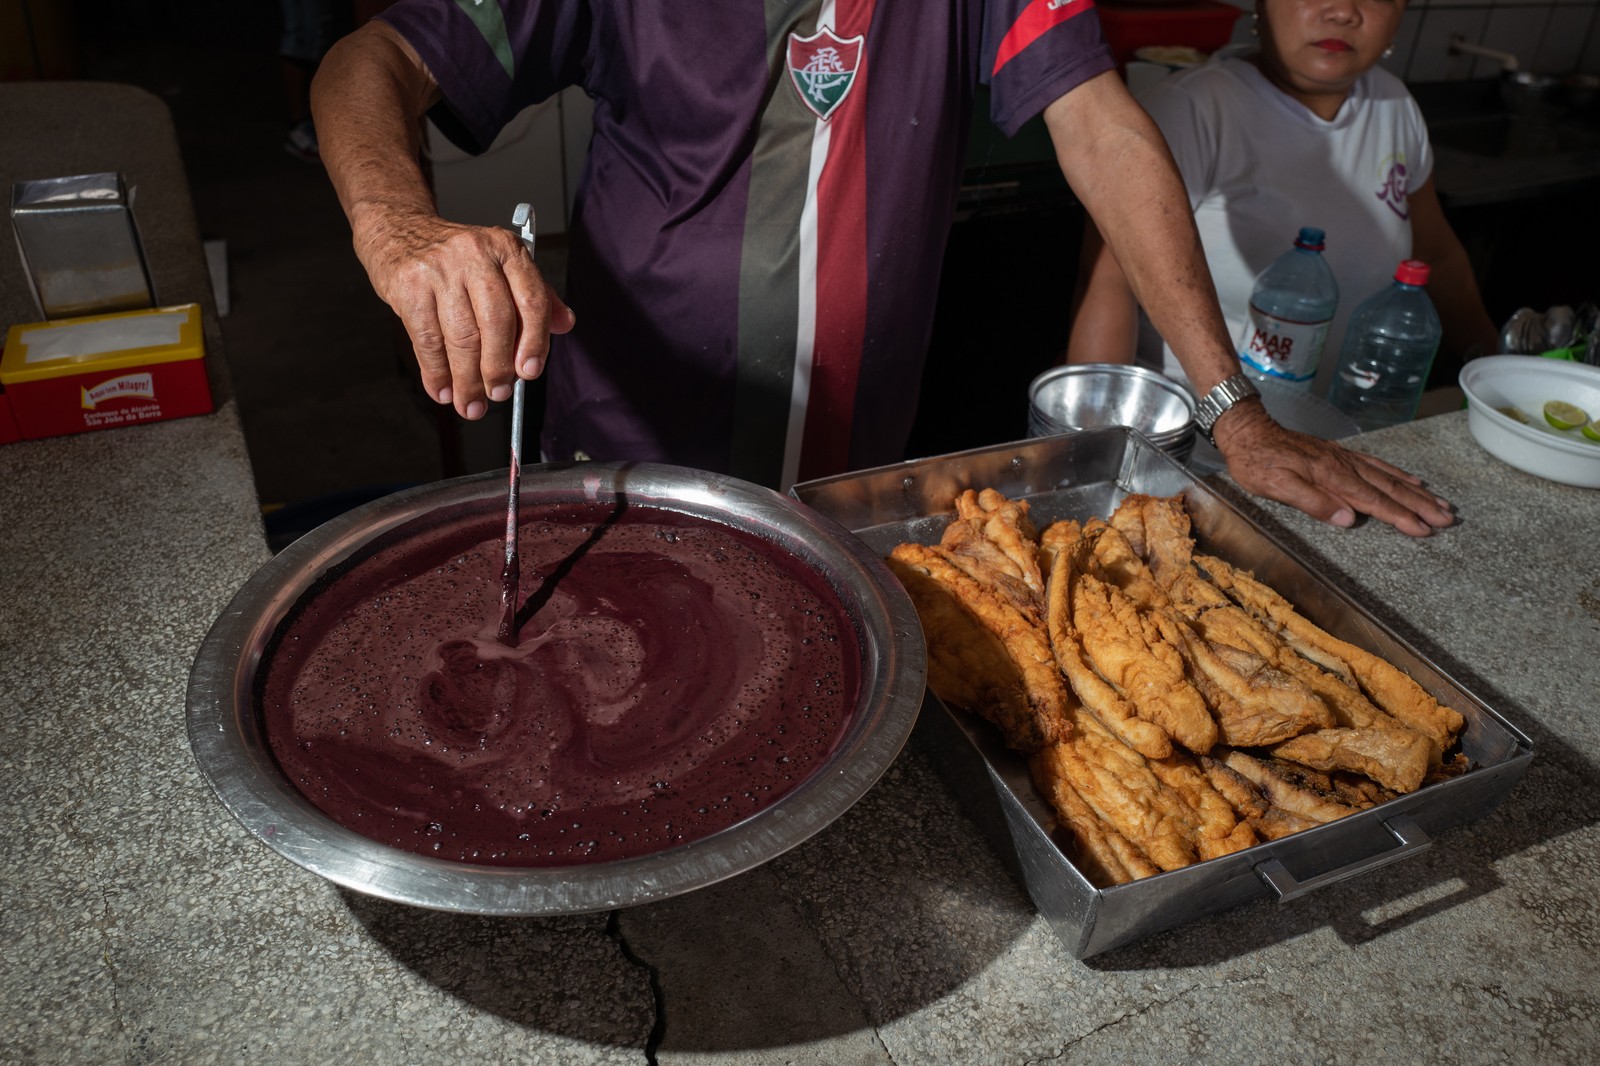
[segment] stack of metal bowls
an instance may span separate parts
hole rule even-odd
[[[1195,399],[1183,385],[1152,370],[1125,364],[1081,364],[1053,368],[1037,376],[1030,386],[1028,435],[1039,437],[1109,426],[1127,426],[1144,434],[1150,441],[1182,463],[1187,461],[1196,440]]]

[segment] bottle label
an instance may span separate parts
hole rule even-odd
[[[1252,301],[1239,344],[1241,360],[1263,375],[1293,382],[1309,381],[1314,376],[1324,348],[1331,320],[1304,322],[1281,318],[1264,311]]]

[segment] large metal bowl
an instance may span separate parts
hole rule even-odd
[[[765,810],[713,835],[654,854],[610,862],[562,867],[492,867],[446,861],[390,848],[342,827],[311,804],[282,773],[269,748],[254,700],[258,668],[275,632],[295,604],[332,568],[366,553],[375,540],[405,539],[407,524],[445,514],[470,515],[504,510],[505,472],[444,481],[373,501],[327,523],[287,547],[253,575],[213,625],[193,664],[187,696],[187,728],[197,763],[223,804],[253,835],[287,859],[336,883],[381,898],[439,910],[499,915],[552,915],[606,910],[674,896],[742,873],[799,844],[840,816],[873,785],[903,747],[923,701],[926,669],[921,627],[909,598],[879,557],[837,523],[790,498],[732,478],[669,466],[643,464],[564,463],[529,468],[523,476],[520,495],[525,505],[624,500],[631,506],[663,508],[712,520],[758,535],[787,549],[830,581],[857,630],[861,652],[861,690],[854,717],[834,753],[808,779]]]

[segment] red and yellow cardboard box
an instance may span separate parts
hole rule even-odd
[[[206,371],[200,304],[184,304],[115,314],[87,316],[14,326],[8,331],[0,367],[0,389],[21,439],[34,439],[209,413],[214,409]],[[5,441],[5,418],[0,415],[0,443]]]

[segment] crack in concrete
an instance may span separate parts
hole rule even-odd
[[[607,919],[606,932],[628,962],[643,971],[647,976],[653,1003],[653,1024],[643,1049],[648,1066],[658,1066],[658,1052],[666,1032],[666,1008],[659,972],[656,967],[637,955],[620,929],[619,910],[612,910]]]
[[[882,1050],[885,1058],[891,1064],[898,1063],[893,1054],[887,1046],[882,1037],[880,1030],[877,1026],[872,1026],[872,1033],[875,1041]]]
[[[112,956],[113,944],[108,927],[114,919],[115,913],[108,890],[97,874],[91,874],[94,878],[93,889],[101,901],[104,920],[98,931],[98,938],[101,943],[101,957],[110,979],[111,1013],[118,1032],[126,1039],[130,1039],[128,1025],[123,1013],[120,994],[120,975]],[[79,830],[72,815],[68,815],[63,823],[67,833],[77,844],[83,854],[93,854],[92,844],[88,836]]]
[[[844,962],[832,951],[813,918],[812,910],[803,901],[789,894],[786,880],[775,870],[771,872],[772,880],[780,896],[785,898],[801,926],[809,932],[818,946],[831,963],[836,980],[860,1011],[862,1018],[867,1021],[875,1041],[882,1050],[885,1058],[892,1066],[897,1066],[897,1061],[883,1039],[880,1027],[871,1021],[871,1014],[865,1002],[848,977],[848,969]]]
[[[1086,1032],[1062,1046],[1056,1053],[1046,1058],[1030,1060],[1028,1064],[1061,1061],[1078,1045],[1097,1034],[1120,1025],[1131,1019],[1136,1019],[1160,1007],[1164,1007],[1190,996],[1198,991],[1216,986],[1202,983],[1196,983],[1167,998],[1150,1002],[1135,1010],[1129,1011]],[[1260,980],[1259,975],[1225,982],[1230,985],[1253,983]]]

